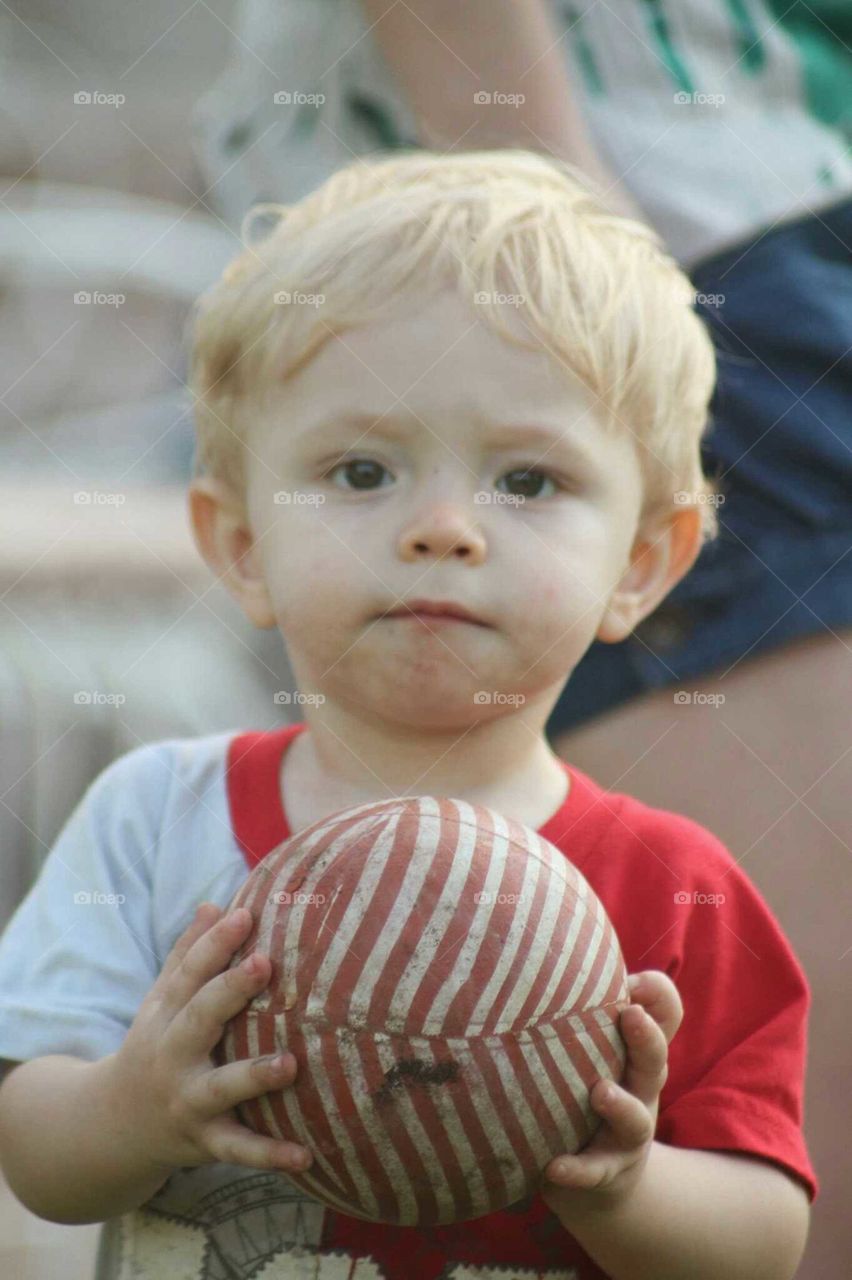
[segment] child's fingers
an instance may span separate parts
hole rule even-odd
[[[677,988],[668,975],[658,970],[650,970],[629,976],[628,982],[632,1001],[641,1005],[651,1017],[662,1029],[667,1041],[671,1042],[681,1023],[683,1016],[683,1005]]]
[[[579,1190],[593,1190],[606,1184],[614,1178],[615,1174],[610,1156],[580,1155],[561,1155],[547,1165],[544,1171],[544,1176],[547,1181],[559,1187]]]
[[[234,952],[248,935],[252,921],[251,912],[242,907],[234,920],[234,913],[229,913],[204,931],[182,952],[164,980],[162,972],[158,979],[158,995],[167,1014],[172,1019],[205,984],[222,972],[228,966]]]
[[[590,1095],[593,1107],[606,1123],[606,1128],[601,1130],[586,1149],[578,1154],[557,1156],[545,1167],[544,1176],[556,1185],[578,1189],[592,1190],[609,1183],[623,1171],[627,1157],[648,1142],[653,1137],[654,1123],[646,1106],[624,1089],[609,1081],[598,1081]]]
[[[198,1073],[187,1091],[187,1101],[195,1114],[205,1119],[212,1119],[232,1110],[238,1104],[292,1084],[297,1074],[297,1064],[293,1055],[287,1052],[262,1058],[241,1060]],[[282,1060],[279,1065],[275,1065],[278,1059]]]
[[[196,914],[185,929],[179,936],[174,944],[165,961],[158,977],[167,976],[180,963],[195,941],[215,923],[222,910],[215,904],[211,902],[204,902],[199,905]]]
[[[607,1145],[614,1145],[624,1151],[630,1151],[642,1146],[653,1138],[655,1125],[647,1105],[625,1087],[617,1085],[611,1080],[597,1083],[590,1096],[595,1110],[605,1120],[608,1127]]]
[[[621,1085],[647,1107],[656,1105],[668,1075],[668,1043],[662,1029],[640,1005],[631,1005],[622,1012],[620,1022],[621,1033],[627,1044],[627,1062]]]
[[[269,1138],[255,1134],[237,1120],[223,1118],[208,1125],[204,1131],[206,1147],[215,1160],[260,1169],[281,1169],[292,1172],[302,1171],[310,1167],[312,1160],[311,1153],[299,1144]]]
[[[646,1105],[611,1080],[599,1080],[590,1094],[592,1106],[606,1122],[603,1141],[593,1137],[591,1146],[574,1156],[557,1156],[545,1166],[544,1177],[557,1186],[575,1190],[595,1190],[610,1184],[630,1164],[636,1152],[654,1137],[654,1122]]]
[[[237,966],[228,968],[217,974],[202,986],[175,1015],[168,1027],[164,1037],[176,1062],[184,1066],[194,1063],[210,1054],[222,1036],[226,1023],[244,1008],[247,1002],[266,987],[271,975],[271,964],[268,957],[259,953],[252,953]]]

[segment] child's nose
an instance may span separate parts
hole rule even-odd
[[[482,562],[486,553],[486,543],[479,520],[460,504],[442,502],[422,507],[407,523],[400,536],[399,548],[401,557],[407,561],[430,556],[441,558],[452,557],[475,563]]]

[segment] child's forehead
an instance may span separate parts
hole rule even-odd
[[[596,399],[564,361],[542,343],[515,306],[500,306],[499,323],[509,328],[509,335],[502,334],[476,304],[452,293],[447,292],[403,306],[401,299],[387,313],[331,333],[314,355],[281,389],[282,398],[298,402],[301,407],[338,413],[354,410],[373,417],[453,413],[472,425],[493,423],[504,418],[525,420],[531,414],[560,416],[575,408],[592,408]]]

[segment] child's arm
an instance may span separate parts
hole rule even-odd
[[[792,1280],[804,1251],[809,1221],[807,1193],[780,1169],[758,1158],[740,1154],[679,1148],[652,1141],[644,1171],[632,1194],[623,1203],[577,1206],[557,1216],[612,1280],[775,1280]]]
[[[63,1055],[47,1055],[16,1065],[0,1087],[0,1162],[12,1191],[33,1214],[67,1225],[100,1221],[140,1206],[153,1196],[174,1169],[221,1160],[263,1169],[295,1169],[303,1147],[254,1134],[237,1120],[235,1104],[293,1082],[296,1061],[287,1054],[283,1069],[274,1069],[268,1060],[246,1060],[215,1068],[209,1056],[229,1020],[270,981],[270,959],[255,956],[254,971],[228,968],[231,956],[247,935],[251,917],[244,909],[238,919],[218,918],[219,908],[205,903],[192,923],[179,937],[118,1051],[92,1063]]]
[[[804,1189],[771,1163],[739,1154],[678,1148],[653,1141],[660,1095],[668,1070],[668,1044],[679,1027],[683,1010],[676,987],[663,972],[651,971],[630,977],[632,1005],[622,1013],[621,1029],[628,1051],[627,1068],[621,1086],[600,1082],[592,1089],[592,1104],[605,1121],[590,1144],[579,1155],[558,1157],[550,1163],[540,1194],[554,1213],[612,1280],[773,1280],[790,1280],[799,1265],[807,1236],[810,1211]]]
[[[133,1135],[125,1109],[115,1100],[112,1078],[112,1054],[93,1063],[65,1055],[47,1055],[24,1062],[14,1068],[0,1088],[0,1162],[12,1192],[32,1213],[51,1221],[68,1224],[100,1221],[139,1206],[156,1193],[168,1178],[170,1170],[154,1164],[144,1150],[144,1135]]]

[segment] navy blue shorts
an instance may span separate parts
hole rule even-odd
[[[704,547],[690,572],[626,640],[615,645],[594,641],[564,687],[545,729],[551,737],[649,689],[672,685],[674,690],[710,673],[722,677],[733,665],[800,636],[833,632],[852,623],[852,199],[780,226],[700,263],[688,272],[700,296],[697,307],[710,327],[718,357],[718,382],[711,405],[711,428],[701,448],[705,472],[717,482],[726,499],[717,509],[720,536]]]

